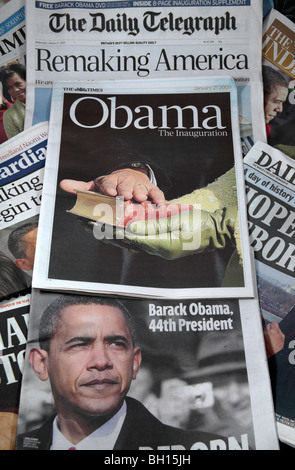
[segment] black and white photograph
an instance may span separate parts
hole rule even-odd
[[[260,438],[254,431],[256,399],[250,392],[253,371],[263,379],[263,356],[257,358],[255,367],[245,361],[249,351],[242,327],[241,317],[244,307],[237,299],[223,299],[219,301],[192,299],[180,301],[172,300],[123,299],[76,294],[62,294],[33,291],[30,326],[21,399],[17,444],[18,450],[63,450],[73,447],[79,450],[111,449],[120,450],[156,450],[165,446],[165,450],[250,450],[260,446]],[[267,407],[268,393],[264,394],[265,406]]]

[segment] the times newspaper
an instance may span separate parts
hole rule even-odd
[[[242,153],[239,138],[238,108],[236,86],[232,79],[223,77],[209,78],[154,80],[139,83],[131,81],[85,82],[61,82],[54,85],[43,193],[33,278],[33,286],[37,288],[87,291],[105,294],[160,297],[252,297],[255,282],[248,234]],[[140,204],[129,200],[123,203],[123,217],[117,221],[120,211],[120,198],[110,197],[102,203],[96,197],[107,174],[115,175],[127,166],[137,181],[131,186],[152,198]],[[132,169],[134,164],[148,164],[156,178],[158,187],[165,193],[165,202],[159,206],[153,202],[153,188],[148,178],[138,186],[139,171]],[[90,214],[84,212],[72,213],[81,183],[89,190],[82,193],[86,207],[90,209]],[[104,216],[114,214],[115,223],[109,223]],[[99,202],[88,203],[88,196]]]
[[[295,26],[293,22],[276,10],[272,9],[264,21],[263,26],[262,51],[262,63],[264,79],[264,86],[269,102],[269,116],[267,119],[268,130],[267,135],[269,144],[274,147],[293,157],[295,156],[295,139],[294,134],[295,110]]]
[[[0,306],[0,379],[0,450],[14,450],[16,434],[20,395],[22,376],[25,358],[26,344],[29,321],[30,299],[30,294],[24,296],[20,296],[16,299],[12,299],[9,301],[1,301]]]
[[[64,450],[74,447],[78,450],[104,450],[98,457],[107,464],[112,456],[119,460],[120,454],[112,454],[107,451],[136,450],[152,452],[196,450],[278,450],[278,442],[258,301],[254,299],[188,299],[182,300],[164,299],[118,299],[40,291],[33,288],[26,358],[17,434],[17,450]],[[129,360],[133,361],[133,374],[126,376],[122,368],[122,359],[130,348],[130,328],[136,333],[135,344],[131,346]],[[63,320],[52,338],[46,324],[61,310]],[[77,440],[72,433],[77,426],[82,430],[87,422],[93,427],[88,429],[88,439],[82,433]],[[94,415],[98,416],[114,416],[97,430]],[[70,391],[71,373],[80,375],[75,382],[76,400]],[[126,309],[134,320],[125,325],[122,312],[128,315]],[[42,331],[51,339],[48,354]],[[120,371],[122,384],[118,394],[118,375]],[[64,436],[57,430],[55,418],[58,413],[59,427]],[[66,429],[64,419],[74,425]],[[43,370],[42,364],[51,365]],[[104,327],[97,327],[102,320]],[[191,452],[186,458],[194,458]]]
[[[255,252],[258,289],[261,310],[264,321],[264,331],[274,398],[275,408],[280,440],[295,446],[295,431],[294,396],[293,392],[295,372],[294,364],[295,288],[294,274],[295,268],[294,222],[295,192],[295,161],[265,143],[257,142],[244,159],[250,236],[251,244]]]
[[[1,76],[11,65],[19,67],[23,71],[25,80],[26,60],[26,36],[25,13],[25,4],[24,0],[11,0],[5,5],[1,6],[0,15],[0,72]],[[7,129],[3,128],[3,116],[6,111],[14,105],[16,98],[11,95],[4,82],[4,87],[1,78],[0,87],[0,145],[14,135],[24,129],[24,109],[22,110],[23,118],[17,130]]]
[[[0,250],[1,262],[0,285],[0,299],[8,298],[28,290],[31,285],[32,273],[37,231],[41,202],[45,161],[46,157],[48,133],[48,123],[40,123],[10,139],[0,146]]]
[[[261,76],[261,47],[262,21],[262,1],[238,0],[146,0],[108,1],[102,2],[58,2],[26,1],[26,9],[28,65],[27,76],[27,105],[26,126],[49,119],[51,89],[54,81],[69,80],[145,80],[149,78],[166,78],[226,75],[233,77],[238,87],[242,146],[245,154],[255,140],[266,140],[263,113],[263,90]]]

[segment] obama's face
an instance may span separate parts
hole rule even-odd
[[[267,124],[276,117],[278,113],[282,112],[283,108],[283,103],[286,101],[288,93],[288,88],[278,85],[273,88],[272,93],[266,93],[264,99],[264,104],[265,120]]]
[[[42,381],[50,379],[53,394],[58,412],[68,416],[76,414],[99,416],[112,415],[119,409],[129,389],[132,380],[135,379],[141,362],[140,348],[134,347],[130,331],[124,316],[120,309],[112,306],[91,304],[89,305],[81,305],[67,306],[62,310],[60,327],[55,335],[51,340],[49,353],[41,349],[31,351],[33,368],[36,370],[36,364],[43,375],[38,374]]]

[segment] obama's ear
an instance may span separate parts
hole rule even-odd
[[[133,367],[133,380],[135,380],[140,367],[141,362],[142,360],[141,349],[138,347],[137,346],[134,350]]]
[[[41,381],[46,381],[49,377],[47,366],[47,361],[48,355],[47,351],[44,350],[40,348],[34,348],[30,351],[29,358],[30,362],[35,373]]]

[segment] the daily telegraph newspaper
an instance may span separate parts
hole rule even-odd
[[[255,252],[257,277],[261,310],[264,321],[264,331],[274,398],[275,407],[280,439],[290,444],[295,445],[294,383],[295,373],[294,348],[295,304],[295,247],[294,243],[295,193],[295,161],[278,150],[258,141],[244,159],[247,190],[249,227],[251,244]]]
[[[245,300],[231,299],[124,299],[40,291],[33,288],[27,348],[21,394],[16,450],[64,450],[74,447],[78,450],[145,450],[149,451],[216,450],[278,450],[278,442],[258,301],[254,299]],[[74,436],[72,427],[65,429],[64,419],[87,432]],[[60,325],[53,335],[50,325]],[[72,384],[75,383],[75,399],[72,395]],[[63,321],[56,321],[60,311]],[[104,425],[100,420],[104,414]]]
[[[131,81],[107,82],[61,82],[54,85],[41,211],[32,286],[37,288],[87,291],[108,294],[161,297],[205,296],[220,297],[253,297],[252,255],[248,235],[242,154],[239,138],[238,109],[236,86],[232,78],[216,77],[204,79],[151,80],[139,83]],[[103,186],[110,176],[115,179],[119,173],[118,190],[132,177],[133,200],[124,200],[106,192]],[[156,179],[157,187],[164,191],[166,199],[160,205],[153,199],[155,188],[146,173],[143,182],[142,165]],[[147,200],[140,204],[135,202],[139,191]],[[107,193],[107,198],[98,197],[101,192]],[[124,176],[128,168],[128,179],[123,183]]]
[[[293,22],[276,10],[272,9],[264,21],[263,26],[262,57],[262,62],[267,103],[266,102],[267,109],[268,143],[272,146],[278,148],[289,155],[295,157],[295,140],[293,131],[295,120],[295,26]]]
[[[17,424],[19,405],[21,385],[25,354],[29,320],[30,300],[30,294],[25,296],[21,296],[16,299],[0,302],[0,309],[0,389],[0,450],[13,450],[15,446]]]
[[[0,86],[0,144],[9,139],[24,129],[25,105],[25,98],[19,94],[12,92],[7,83],[8,78],[14,71],[17,75],[18,81],[21,80],[25,89],[26,79],[26,37],[25,14],[25,0],[11,0],[5,5],[1,6],[0,11],[0,75],[1,79]],[[14,126],[10,121],[15,121],[13,116],[15,112],[22,116],[17,119],[18,126]],[[12,116],[7,123],[4,117],[5,112],[10,109],[8,115]],[[12,66],[13,70],[9,68]]]
[[[26,3],[27,42],[28,60],[26,125],[49,119],[51,90],[53,81],[72,80],[110,80],[160,78],[229,75],[234,78],[238,87],[242,146],[245,154],[255,140],[265,140],[265,130],[263,112],[263,90],[261,76],[261,47],[262,23],[262,0],[137,0],[93,2],[27,1]]]
[[[48,134],[48,123],[40,123],[10,139],[0,146],[0,300],[18,295],[28,290],[31,285],[32,272],[41,199]]]

